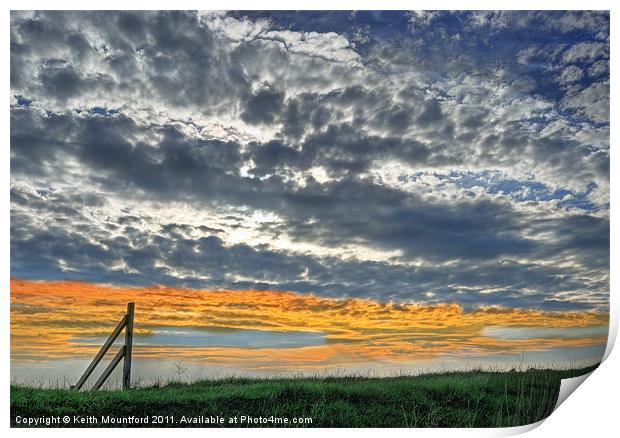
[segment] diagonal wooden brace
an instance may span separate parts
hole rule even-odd
[[[122,346],[117,353],[110,363],[103,372],[99,379],[95,383],[92,389],[94,390],[98,390],[109,376],[125,355],[127,350],[126,346]]]
[[[112,333],[103,345],[93,360],[87,368],[76,384],[73,388],[77,390],[81,389],[84,384],[95,368],[99,363],[121,332],[126,325],[128,319],[126,314],[118,324]]]

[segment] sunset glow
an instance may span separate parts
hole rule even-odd
[[[501,339],[485,336],[482,332],[485,327],[577,328],[605,326],[609,316],[599,312],[546,312],[520,309],[488,308],[467,312],[456,304],[428,305],[382,303],[366,299],[332,299],[318,297],[314,295],[275,291],[254,291],[193,290],[161,287],[139,288],[110,287],[78,282],[41,282],[13,279],[11,283],[11,324],[12,360],[17,361],[35,361],[43,359],[61,359],[93,356],[99,345],[75,342],[76,338],[87,336],[107,336],[123,314],[126,303],[133,300],[136,304],[136,335],[147,336],[160,326],[212,330],[261,330],[273,332],[316,332],[324,334],[325,345],[293,348],[266,348],[214,346],[209,347],[174,345],[144,345],[136,347],[134,354],[140,358],[181,359],[212,365],[226,365],[249,369],[290,370],[318,367],[372,363],[392,363],[430,359],[437,355],[459,353],[481,355],[595,345],[605,342],[607,336],[597,335],[519,339]]]

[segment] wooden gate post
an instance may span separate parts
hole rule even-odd
[[[131,376],[132,354],[133,331],[134,313],[134,303],[132,302],[127,304],[127,320],[125,330],[125,349],[123,369],[123,389],[130,389],[131,385]]]

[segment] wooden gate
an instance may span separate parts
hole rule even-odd
[[[80,390],[88,378],[123,330],[125,328],[125,341],[117,353],[98,379],[93,386],[92,389],[96,390],[100,389],[103,384],[113,371],[118,364],[123,360],[123,389],[129,389],[131,386],[131,367],[133,334],[134,312],[135,303],[127,303],[127,312],[110,335],[78,381],[73,387],[73,389]]]

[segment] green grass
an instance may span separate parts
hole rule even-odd
[[[218,415],[226,419],[225,427],[236,426],[228,423],[228,418],[243,415],[255,417],[287,417],[291,422],[293,418],[309,417],[313,422],[302,427],[500,427],[524,425],[542,420],[551,413],[556,402],[561,379],[581,375],[594,369],[594,367],[575,370],[535,370],[503,372],[474,371],[390,378],[340,377],[288,379],[261,379],[237,378],[118,391],[79,392],[65,389],[46,389],[11,386],[11,424],[17,427],[16,416],[29,417],[76,415],[100,417],[109,415],[119,417],[134,415],[140,417],[156,415],[174,417],[175,424],[162,424],[162,426],[187,427],[178,422],[183,415],[190,417]],[[279,425],[268,422],[257,426],[270,427]],[[301,425],[289,423],[290,428]]]

